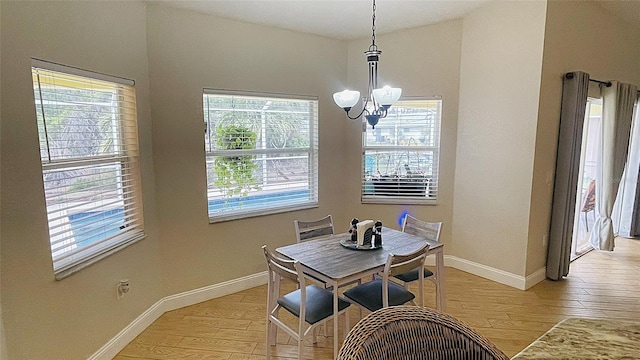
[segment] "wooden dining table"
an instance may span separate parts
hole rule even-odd
[[[444,246],[441,242],[430,240],[383,226],[382,233],[382,247],[371,250],[358,250],[345,247],[339,241],[350,238],[349,233],[331,235],[326,237],[294,244],[277,248],[277,252],[291,259],[299,261],[307,275],[318,279],[333,287],[334,299],[333,303],[334,325],[334,359],[338,356],[338,288],[342,285],[348,284],[360,279],[379,273],[383,270],[389,254],[406,254],[418,250],[426,241],[430,245],[428,255],[434,254],[436,258],[436,267],[434,272],[436,284],[436,306],[438,310],[445,311],[444,258]]]

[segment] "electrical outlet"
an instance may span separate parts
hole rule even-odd
[[[117,298],[118,300],[122,298],[125,294],[129,292],[130,288],[130,284],[128,279],[121,279],[117,284]]]

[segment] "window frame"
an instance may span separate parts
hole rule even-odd
[[[36,120],[38,127],[43,193],[47,214],[47,222],[53,270],[56,280],[60,280],[132,244],[145,238],[140,168],[137,111],[135,81],[33,58],[31,62],[32,82]],[[107,145],[101,144],[99,153],[91,153],[93,144],[84,147],[90,154],[74,155],[70,144],[76,145],[76,139],[67,137],[74,134],[71,130],[83,129],[87,125],[69,124],[64,127],[69,129],[66,135],[60,135],[51,129],[56,112],[69,106],[93,106],[92,111],[97,111],[110,120],[97,126],[108,126],[98,131],[106,136]],[[62,99],[63,96],[87,96],[65,93],[74,88],[99,92],[108,89],[111,94],[111,103],[78,102],[76,98]],[[57,172],[77,174],[74,181],[66,184],[49,184],[48,176]],[[94,184],[85,190],[85,198],[74,198],[78,193],[83,194],[83,180]],[[73,117],[69,114],[62,117],[67,121]],[[101,230],[93,230],[88,227],[95,225]],[[71,108],[75,112],[82,114],[82,110]]]
[[[438,197],[440,166],[440,159],[442,116],[443,101],[441,96],[433,96],[429,97],[403,97],[389,109],[390,113],[394,108],[411,107],[402,105],[421,101],[428,102],[437,101],[436,119],[433,125],[434,142],[433,146],[405,146],[373,145],[367,146],[367,133],[375,130],[367,126],[367,122],[363,120],[362,146],[361,161],[361,179],[360,196],[362,204],[401,204],[434,205],[438,205]],[[404,196],[384,195],[379,195],[371,194],[372,187],[375,187],[373,179],[367,179],[367,153],[370,151],[411,151],[432,152],[432,158],[431,164],[432,172],[429,182],[425,186],[425,195],[421,196],[403,195]],[[407,186],[408,182],[399,181],[398,187]],[[389,117],[380,119],[379,125],[384,126],[384,121]],[[424,128],[428,130],[427,120],[425,120]]]
[[[205,151],[205,160],[207,180],[207,215],[210,223],[214,223],[261,216],[319,207],[318,172],[318,119],[319,105],[317,96],[262,92],[242,91],[208,88],[204,88],[202,93],[203,111],[202,117],[204,121],[205,131],[204,143]],[[277,100],[306,101],[310,102],[311,113],[309,119],[308,139],[310,144],[306,147],[284,148],[257,148],[242,150],[226,150],[214,149],[211,140],[207,138],[212,130],[207,115],[209,110],[206,105],[207,96],[235,96],[245,98],[265,98]],[[216,156],[228,156],[232,155],[239,156],[266,156],[270,154],[291,154],[293,153],[305,153],[307,157],[308,169],[308,185],[304,191],[308,191],[310,199],[293,203],[258,207],[249,209],[243,209],[229,210],[225,213],[217,214],[212,214],[210,207],[212,201],[222,201],[218,198],[212,198],[209,181],[210,173],[209,164],[214,162]],[[263,171],[262,181],[267,178]],[[257,161],[268,161],[267,157]],[[255,196],[262,196],[260,193]]]

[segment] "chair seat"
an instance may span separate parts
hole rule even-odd
[[[333,293],[327,290],[314,285],[308,285],[306,289],[305,321],[312,325],[333,315]],[[298,289],[283,296],[277,300],[278,304],[297,317],[300,315],[300,306],[301,302],[300,295],[301,291]],[[350,303],[338,297],[338,310],[341,311],[350,306]]]
[[[382,290],[382,279],[377,279],[352,288],[344,292],[343,295],[371,311],[375,311],[383,307]],[[388,298],[389,306],[396,306],[404,304],[414,299],[415,295],[403,288],[403,287],[392,282],[388,282]]]
[[[416,269],[402,274],[396,275],[394,277],[406,283],[407,282],[412,282],[418,280],[419,276],[419,271],[420,270]],[[425,268],[424,271],[424,278],[426,279],[434,275],[431,271]]]

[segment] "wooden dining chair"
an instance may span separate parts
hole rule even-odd
[[[283,330],[298,342],[298,358],[302,358],[303,348],[303,339],[311,330],[313,334],[313,343],[317,343],[316,326],[341,314],[345,314],[345,333],[349,330],[348,318],[346,311],[351,304],[343,299],[338,297],[338,314],[333,315],[333,292],[314,285],[307,285],[305,275],[299,262],[282,258],[269,251],[265,244],[262,247],[268,266],[267,323],[267,345],[266,359],[270,359],[270,347],[276,345],[277,327]],[[289,326],[279,318],[279,309],[285,309],[299,320],[295,327]],[[292,281],[298,285],[298,289],[280,296],[280,286],[281,280]]]
[[[442,226],[442,222],[429,222],[420,220],[407,214],[403,220],[402,227],[403,232],[407,233],[428,239],[428,240],[439,241]],[[409,284],[418,280],[419,269],[416,269],[405,273],[395,275],[394,277],[402,282],[406,290],[409,289]],[[423,278],[433,282],[437,287],[437,279],[434,273],[428,269],[424,268]]]
[[[294,225],[296,237],[298,243],[312,240],[328,236],[334,234],[334,227],[331,214],[320,219],[307,221],[294,220]],[[312,280],[318,283],[327,289],[333,291],[333,288],[320,279],[310,276]],[[355,283],[360,284],[362,280],[358,280],[342,285],[345,286]],[[327,327],[325,326],[323,330],[325,337],[327,334]]]
[[[309,240],[334,234],[334,228],[331,214],[327,216],[321,219],[308,221],[294,220],[294,225],[296,234],[296,238],[298,243]]]
[[[357,305],[370,311],[374,311],[391,306],[397,306],[410,302],[414,303],[415,295],[400,285],[388,279],[394,275],[404,273],[411,270],[423,268],[426,255],[429,248],[429,244],[424,244],[421,248],[411,253],[403,255],[389,254],[381,277],[346,290],[343,294],[349,301]],[[419,302],[420,306],[424,306],[424,293],[423,282],[424,278],[422,272],[418,271],[419,293]]]

